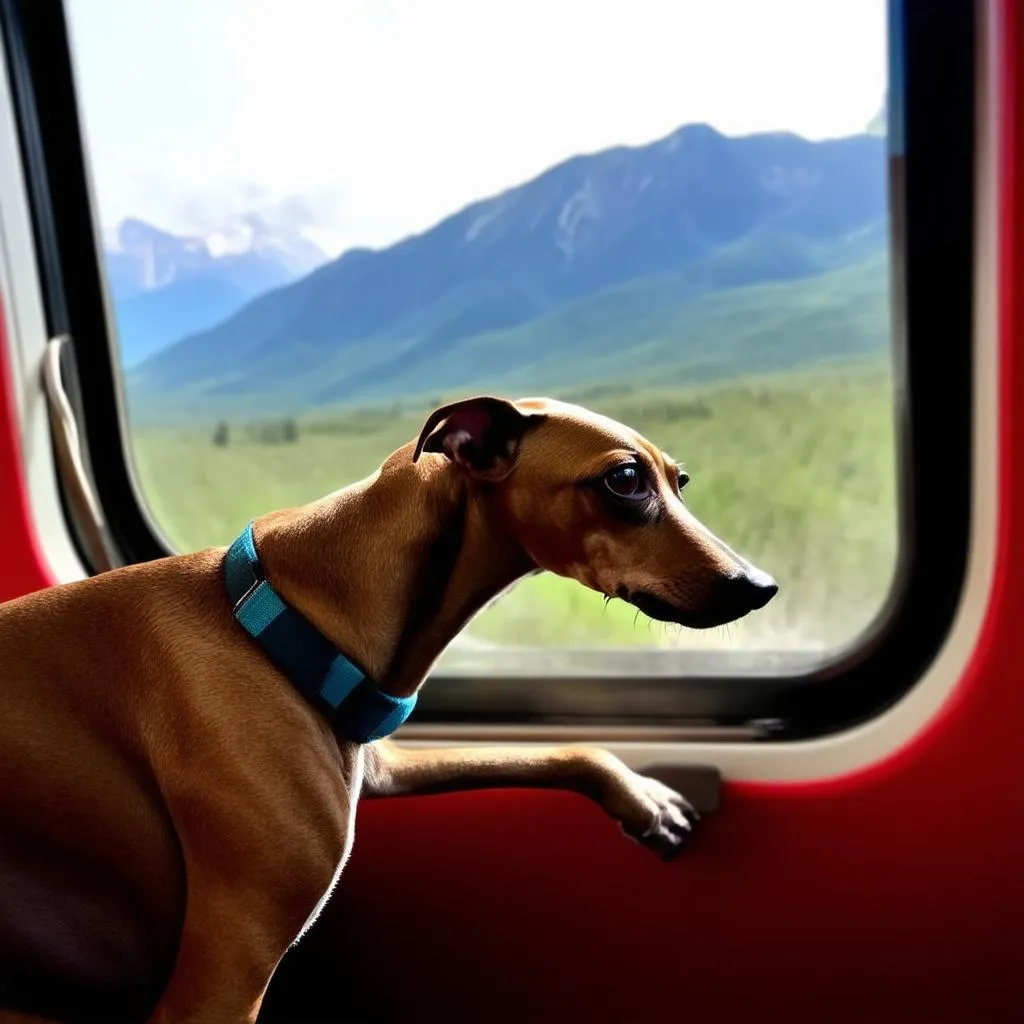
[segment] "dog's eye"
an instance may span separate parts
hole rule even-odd
[[[684,471],[680,471],[678,477],[678,488],[680,492],[682,492],[690,480],[689,474]]]
[[[605,486],[617,497],[633,499],[641,499],[647,497],[649,493],[649,488],[640,467],[634,464],[627,464],[614,467],[605,474],[604,479]]]

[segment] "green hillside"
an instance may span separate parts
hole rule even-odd
[[[331,406],[373,405],[466,391],[541,392],[615,378],[636,387],[687,382],[792,368],[824,360],[882,352],[889,341],[887,259],[881,252],[853,266],[796,279],[710,291],[727,277],[733,258],[749,266],[750,251],[741,257],[725,249],[711,263],[618,286],[513,329],[488,332],[439,344],[432,335],[409,339],[373,339],[344,346],[307,373],[294,372],[303,362],[302,339],[295,338],[264,362],[265,390],[252,391],[252,372],[240,366],[236,379],[228,375],[166,396],[128,381],[132,420],[141,424],[199,418],[206,421]],[[802,244],[802,267],[816,257]],[[870,234],[850,245],[874,246]],[[836,258],[834,248],[821,253],[821,262]]]
[[[391,360],[388,373],[379,365],[373,372],[377,382],[351,375],[319,393],[320,401],[358,395],[385,398],[393,394],[414,395],[446,390],[488,389],[518,393],[578,386],[581,382],[617,379],[638,387],[793,368],[832,358],[881,352],[890,343],[886,259],[879,257],[855,267],[794,281],[735,288],[680,301],[671,301],[680,289],[676,277],[645,280],[618,288],[515,329],[474,336],[442,352],[425,346],[412,348]]]

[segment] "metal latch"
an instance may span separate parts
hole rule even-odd
[[[72,355],[69,335],[60,335],[50,340],[46,346],[43,362],[43,380],[59,475],[72,514],[79,529],[80,539],[92,568],[99,572],[117,567],[120,563],[85,463],[80,432],[64,382],[61,362],[65,352]]]

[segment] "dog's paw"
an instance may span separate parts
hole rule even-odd
[[[625,835],[658,854],[665,860],[671,860],[684,849],[697,826],[701,816],[683,796],[657,780],[631,772],[629,777],[623,781],[622,789],[610,803],[608,810],[618,822]]]

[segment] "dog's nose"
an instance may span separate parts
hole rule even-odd
[[[777,582],[768,574],[758,569],[752,567],[747,573],[739,578],[738,583],[742,590],[751,610],[757,610],[765,606],[777,593],[779,589]]]
[[[752,567],[735,576],[721,579],[716,586],[713,602],[718,613],[725,617],[726,621],[740,617],[750,612],[764,607],[778,592],[778,585],[772,577],[760,570]]]

